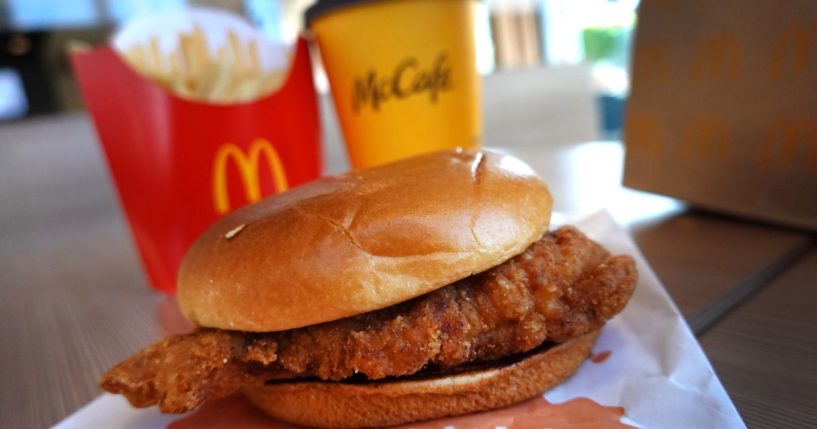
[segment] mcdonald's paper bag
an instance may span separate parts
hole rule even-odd
[[[625,129],[626,157],[624,182],[627,186],[680,198],[698,206],[805,228],[817,229],[817,1],[738,0],[653,0],[641,2],[632,73],[633,82]]]
[[[320,134],[318,112],[307,43],[298,40],[287,78],[276,92],[245,102],[225,104],[213,104],[177,96],[130,68],[112,47],[107,46],[72,55],[73,66],[88,108],[93,117],[97,132],[142,260],[151,282],[159,290],[174,292],[177,269],[186,250],[203,230],[220,216],[240,206],[316,178],[321,173]]]

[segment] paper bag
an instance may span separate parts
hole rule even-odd
[[[754,1],[728,0],[654,0],[641,3],[634,53],[632,76],[633,81],[625,128],[626,156],[624,182],[626,186],[676,197],[705,208],[817,230],[817,2],[758,0]]]

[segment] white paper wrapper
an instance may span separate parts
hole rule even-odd
[[[605,406],[623,407],[626,417],[621,421],[639,428],[746,428],[713,371],[703,352],[667,293],[627,233],[604,211],[580,218],[568,218],[554,214],[554,223],[572,223],[616,254],[629,254],[635,258],[640,275],[639,285],[627,308],[606,325],[594,349],[594,353],[611,351],[607,359],[597,364],[589,360],[568,381],[543,395],[550,403],[560,403],[577,398],[588,398]],[[132,409],[122,396],[105,394],[54,427],[61,429],[72,429],[104,427],[109,429],[164,428],[172,421],[186,417],[161,415],[155,407],[143,410]],[[238,417],[232,416],[230,427],[258,427],[260,417],[249,408],[231,406],[233,410],[238,409]],[[531,426],[532,421],[510,418],[506,427],[552,427],[548,420]],[[591,422],[574,421],[566,427],[577,428],[599,427]],[[445,428],[453,427],[450,422],[443,419],[422,426]],[[488,420],[501,410],[482,414]],[[242,425],[242,412],[246,413],[247,425]],[[490,428],[501,427],[491,423]]]

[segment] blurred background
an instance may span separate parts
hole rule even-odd
[[[556,212],[579,214],[605,209],[628,230],[688,322],[750,428],[817,428],[814,386],[817,382],[817,287],[817,96],[817,1],[666,0],[479,0],[474,36],[478,69],[483,78],[483,134],[485,145],[510,149],[533,166],[552,188]],[[302,29],[304,11],[316,0],[0,0],[0,338],[12,347],[1,347],[0,427],[45,427],[63,418],[100,393],[94,381],[103,370],[158,335],[164,300],[149,291],[90,116],[86,112],[66,54],[70,40],[103,45],[122,22],[187,6],[209,6],[241,14],[275,41],[290,45]],[[349,166],[323,70],[315,65],[326,173],[344,172]],[[632,62],[630,53],[638,23],[638,54]],[[144,200],[155,205],[155,195],[144,194]],[[626,110],[627,133],[621,133]]]
[[[537,117],[559,124],[565,115],[574,118],[572,129],[559,131],[559,127],[551,128],[550,136],[560,142],[581,141],[596,138],[617,138],[620,134],[623,110],[628,91],[628,62],[638,0],[490,0],[480,2],[475,37],[477,42],[479,72],[496,81],[486,88],[487,108],[501,113],[504,99],[513,100],[513,91],[538,91],[543,97],[527,97],[533,104],[526,110],[537,110]],[[0,124],[32,116],[82,109],[82,100],[74,82],[66,54],[67,43],[74,39],[96,44],[104,43],[119,23],[144,15],[192,5],[219,7],[245,16],[274,40],[283,43],[291,43],[303,26],[303,13],[315,0],[0,0]],[[486,128],[511,126],[516,119],[496,114]],[[327,92],[326,81],[319,68],[316,82],[321,93]],[[532,85],[520,85],[521,80],[531,81]],[[559,109],[549,115],[547,109]],[[558,103],[546,102],[558,98]]]

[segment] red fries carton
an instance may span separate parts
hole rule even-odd
[[[186,250],[208,225],[224,214],[246,204],[317,178],[321,172],[320,132],[318,112],[307,43],[302,39],[297,41],[288,74],[277,91],[248,101],[217,104],[181,96],[133,69],[112,46],[72,54],[72,63],[89,111],[92,116],[126,215],[143,263],[153,286],[165,292],[175,291],[177,269]]]

